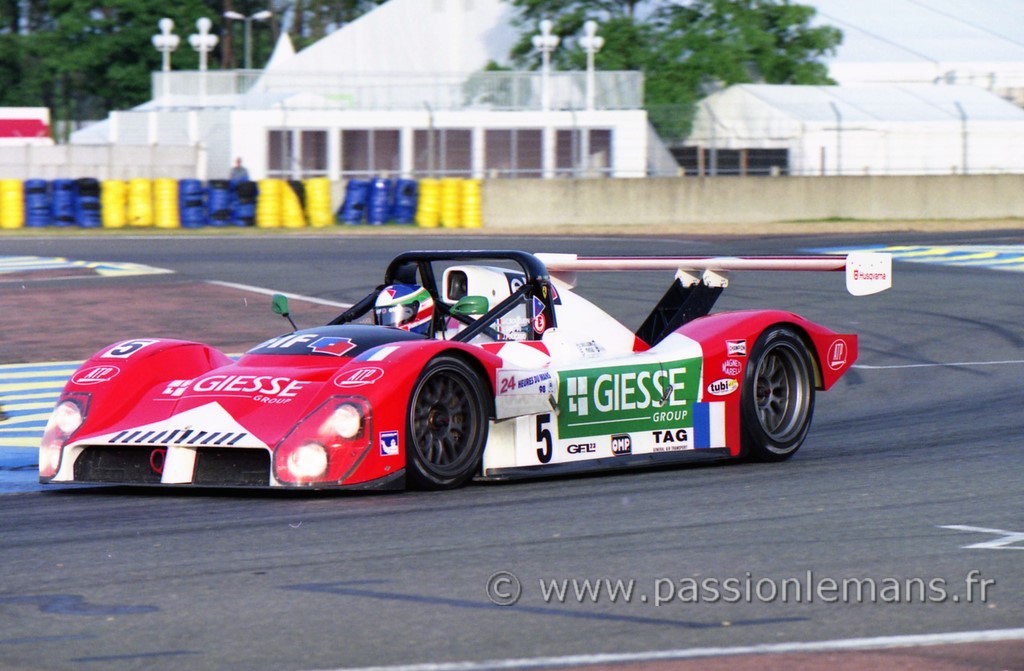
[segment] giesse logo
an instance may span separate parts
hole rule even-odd
[[[569,411],[581,416],[587,416],[589,413],[589,406],[587,390],[588,385],[588,381],[586,377],[571,377],[567,379],[567,391]]]
[[[613,432],[649,429],[652,424],[684,421],[688,415],[686,407],[693,397],[700,373],[700,359],[667,363],[663,365],[651,364],[591,369],[581,376],[582,370],[564,374],[560,390],[558,421],[560,437],[569,438]]]

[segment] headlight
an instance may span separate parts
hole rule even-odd
[[[275,446],[273,458],[275,478],[283,484],[298,485],[315,485],[319,483],[341,484],[366,455],[371,445],[372,424],[371,409],[366,399],[355,396],[339,396],[330,398],[306,416]]]
[[[315,480],[321,477],[327,471],[328,459],[326,449],[320,444],[311,442],[303,444],[294,450],[288,457],[288,468],[290,472],[299,478],[309,480]]]
[[[329,417],[327,421],[321,426],[321,434],[332,435],[337,435],[343,438],[349,439],[358,435],[362,426],[362,414],[358,408],[350,404],[343,404],[338,407]]]
[[[49,419],[46,429],[47,432],[54,428],[66,435],[70,435],[82,424],[83,420],[81,409],[76,403],[68,400],[58,404],[55,408]]]
[[[40,444],[39,463],[39,480],[48,480],[55,476],[60,464],[63,447],[83,424],[88,410],[90,395],[81,393],[68,393],[61,397],[49,418]]]

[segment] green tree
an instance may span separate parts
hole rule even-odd
[[[218,46],[209,56],[208,67],[235,67],[238,38],[242,36],[242,22],[223,19],[224,11],[235,11],[247,16],[269,8],[274,12],[268,29],[252,31],[254,62],[261,65],[270,56],[284,16],[295,19],[292,28],[307,36],[297,42],[297,46],[311,42],[365,13],[386,0],[180,0],[174,3],[150,0],[0,0],[0,106],[49,106],[53,120],[75,122],[103,118],[110,110],[131,108],[151,99],[151,73],[161,68],[161,55],[153,47],[150,38],[158,32],[157,22],[164,16],[171,18],[181,42],[171,59],[173,70],[195,70],[198,66],[198,54],[188,45],[188,36],[196,32],[195,21],[204,15],[213,21],[213,33],[221,37]]]
[[[827,26],[810,26],[816,9],[784,0],[691,0],[685,4],[663,0],[507,0],[520,10],[524,35],[510,55],[517,63],[535,67],[540,58],[532,51],[531,37],[540,18],[551,19],[564,44],[552,58],[557,67],[581,68],[585,57],[575,41],[587,19],[598,19],[605,44],[596,61],[596,68],[609,70],[638,69],[645,73],[645,105],[652,121],[666,140],[681,141],[689,132],[698,100],[719,87],[740,83],[807,84],[832,84],[821,58],[834,52],[843,37],[838,29]]]

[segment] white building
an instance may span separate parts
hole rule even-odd
[[[154,100],[133,110],[112,113],[107,121],[73,135],[72,143],[97,144],[188,145],[201,147],[206,178],[225,177],[236,156],[241,158],[253,177],[327,177],[334,179],[384,174],[411,177],[438,176],[510,177],[598,176],[643,177],[649,172],[649,142],[657,142],[642,108],[642,74],[635,72],[596,72],[593,109],[589,109],[585,72],[482,72],[489,61],[503,62],[518,36],[511,26],[513,8],[503,0],[392,0],[296,54],[287,43],[281,43],[263,72],[224,71],[154,73]]]

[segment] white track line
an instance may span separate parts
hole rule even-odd
[[[953,367],[987,366],[998,365],[1015,365],[1024,364],[1024,360],[1001,360],[999,361],[982,361],[960,362],[938,363],[907,364],[897,365],[875,365],[855,364],[851,367],[857,369],[876,370],[905,369],[918,368]]]
[[[340,667],[330,671],[482,671],[494,669],[523,669],[651,662],[742,655],[829,652],[884,649],[940,645],[1024,640],[1024,629],[1011,629],[933,634],[844,639],[810,642],[798,642],[730,647],[713,647],[629,653],[613,653],[497,660],[472,662],[429,663],[406,665],[359,667]]]
[[[220,286],[271,296],[278,294],[284,295],[291,300],[297,300],[334,307],[346,309],[352,306],[352,304],[346,303],[342,303],[298,294],[286,293],[249,285],[229,282],[208,280],[207,283]]]

